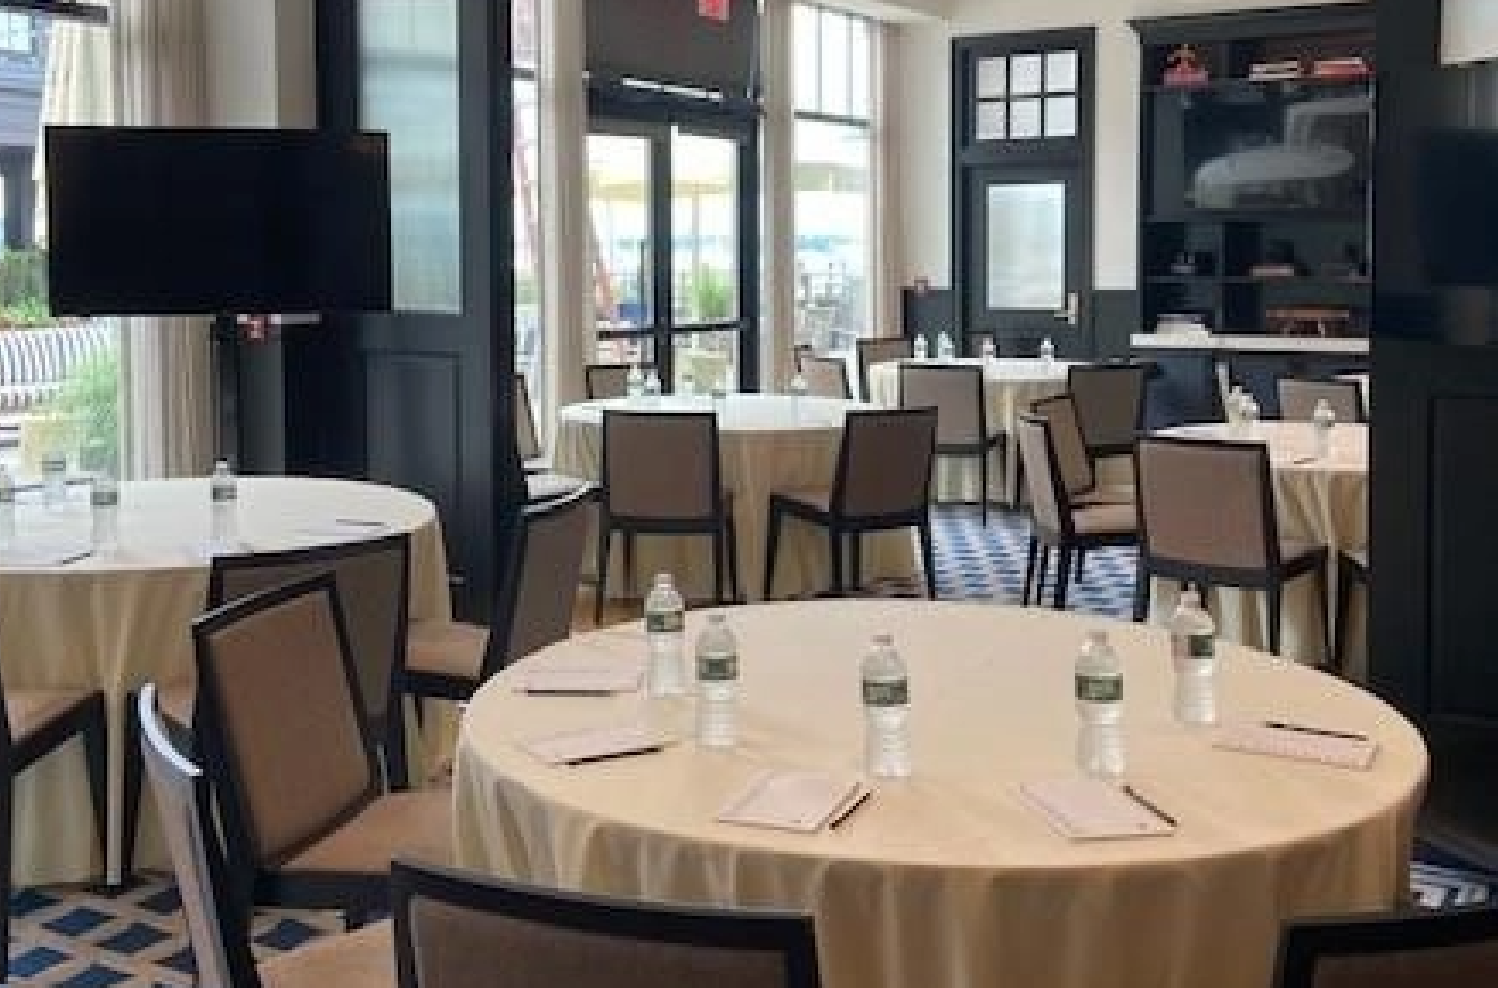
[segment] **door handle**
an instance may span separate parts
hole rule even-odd
[[[1078,325],[1079,311],[1079,297],[1077,291],[1069,291],[1066,296],[1066,303],[1063,308],[1056,310],[1053,314],[1056,319],[1066,321],[1069,325],[1074,326]]]

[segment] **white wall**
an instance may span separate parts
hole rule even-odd
[[[894,61],[899,77],[891,134],[898,147],[897,195],[905,242],[893,278],[903,285],[922,275],[941,285],[950,284],[949,257],[950,41],[954,36],[1002,32],[1097,26],[1097,47],[1094,282],[1097,289],[1135,288],[1139,93],[1139,46],[1129,18],[1311,4],[1319,0],[1028,0],[952,0],[953,14],[945,23],[900,24],[894,30]]]

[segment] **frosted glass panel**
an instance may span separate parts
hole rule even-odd
[[[1446,64],[1457,64],[1498,58],[1498,4],[1491,0],[1443,0],[1441,7],[1441,61]]]
[[[1044,133],[1046,137],[1075,137],[1077,132],[1077,96],[1048,97],[1045,101],[1045,110]]]
[[[1007,95],[1007,59],[1003,57],[980,58],[977,63],[976,82],[976,94],[979,99],[1001,98]]]
[[[1060,93],[1075,92],[1077,88],[1077,53],[1073,51],[1058,51],[1046,54],[1046,69],[1045,88],[1048,93]]]
[[[1042,136],[1041,113],[1042,100],[1036,98],[1030,99],[1015,99],[1010,106],[1010,119],[1009,123],[1010,137],[1014,139],[1032,139]]]
[[[994,184],[987,188],[987,308],[995,309],[1056,311],[1066,304],[1066,243],[1067,197],[1065,183]]]
[[[1031,55],[1017,55],[1012,58],[1012,69],[1010,83],[1011,95],[1036,95],[1042,91],[1043,56],[1038,54]]]
[[[978,140],[1003,140],[1007,134],[1006,121],[1007,104],[1003,102],[981,102],[976,105],[975,135]]]
[[[457,22],[457,0],[361,0],[359,7],[360,128],[389,132],[393,305],[398,310],[457,312],[461,309]]]

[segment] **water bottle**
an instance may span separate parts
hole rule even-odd
[[[654,401],[659,399],[662,391],[662,385],[661,380],[657,371],[652,369],[645,376],[643,387],[643,395],[648,400]]]
[[[949,332],[943,331],[938,335],[937,349],[938,357],[943,360],[950,360],[955,358],[956,354],[955,344],[952,336]]]
[[[66,455],[59,451],[49,451],[43,455],[40,463],[43,482],[43,503],[49,510],[60,510],[66,502],[66,484],[67,462]]]
[[[232,546],[237,533],[237,483],[228,461],[222,459],[215,462],[210,480],[210,548],[226,549]]]
[[[16,488],[13,476],[4,465],[0,465],[0,546],[9,546],[13,544],[16,536]]]
[[[1241,423],[1243,418],[1243,406],[1246,395],[1241,385],[1233,384],[1230,389],[1229,393],[1224,403],[1224,411],[1229,425],[1236,425]]]
[[[1094,630],[1089,633],[1078,655],[1075,666],[1075,693],[1079,724],[1078,747],[1078,766],[1085,774],[1104,778],[1117,778],[1124,773],[1125,757],[1121,723],[1123,695],[1123,677],[1117,654],[1109,643],[1106,631]]]
[[[1322,398],[1317,400],[1312,414],[1315,443],[1315,456],[1319,459],[1326,459],[1330,457],[1332,432],[1336,422],[1336,415],[1327,399]]]
[[[980,349],[980,355],[985,364],[993,363],[997,358],[997,351],[994,343],[991,337],[984,337]]]
[[[1246,432],[1251,433],[1260,416],[1260,407],[1255,397],[1245,391],[1241,408],[1243,425]]]
[[[861,689],[866,718],[866,765],[871,775],[887,777],[903,777],[911,775],[911,749],[908,731],[909,704],[910,700],[907,670],[889,634],[880,634],[875,636],[861,664]]]
[[[1053,362],[1055,358],[1055,348],[1053,342],[1049,337],[1045,337],[1041,342],[1039,350],[1041,359],[1048,364]]]
[[[925,334],[921,333],[916,335],[913,344],[913,355],[915,360],[922,361],[928,359],[929,353],[928,343]]]
[[[92,548],[99,552],[113,552],[119,548],[119,527],[120,493],[118,483],[108,471],[101,471],[94,479],[90,489],[90,504],[92,528]]]
[[[722,400],[735,390],[731,371],[725,371],[712,387],[711,392],[712,398],[716,400]]]
[[[1217,664],[1215,652],[1216,627],[1212,617],[1203,609],[1198,593],[1193,589],[1185,589],[1169,621],[1172,660],[1175,673],[1174,709],[1176,718],[1182,723],[1194,725],[1209,725],[1217,722],[1216,684]]]
[[[630,398],[639,398],[644,392],[644,376],[638,363],[631,363],[626,375],[626,395]]]
[[[694,377],[689,373],[683,373],[680,378],[679,393],[684,397],[690,398],[696,396],[696,386]]]
[[[809,386],[807,380],[801,372],[797,371],[791,377],[789,383],[789,392],[793,397],[798,398],[806,396]]]
[[[647,675],[649,694],[653,696],[683,695],[686,691],[684,644],[684,602],[669,573],[655,575],[652,588],[644,601],[645,623],[649,655]]]
[[[722,613],[709,614],[707,625],[696,639],[695,662],[700,695],[697,706],[697,735],[702,746],[727,748],[735,746],[738,667],[738,648],[736,640]]]

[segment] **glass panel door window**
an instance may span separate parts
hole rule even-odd
[[[693,325],[714,326],[737,321],[740,313],[738,291],[738,142],[727,138],[688,133],[673,127],[671,139],[671,182],[673,326],[678,329]],[[732,330],[673,332],[675,388],[678,392],[736,386],[738,334]]]
[[[653,235],[650,224],[651,140],[645,137],[597,133],[588,135],[587,147],[590,229],[590,255],[593,272],[596,325],[601,330],[644,329],[653,326]]]
[[[795,123],[796,164],[795,183],[796,345],[811,345],[817,352],[838,353],[853,351],[855,340],[867,332],[869,313],[871,146],[867,127],[806,119]]]
[[[988,309],[1059,310],[1066,306],[1067,280],[1067,200],[1065,183],[1026,183],[994,184],[987,186],[987,305]]]

